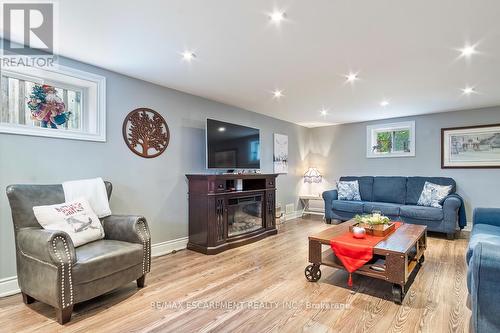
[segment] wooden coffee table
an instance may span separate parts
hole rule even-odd
[[[368,263],[353,273],[387,281],[393,284],[392,291],[394,302],[401,304],[410,285],[425,259],[424,254],[426,247],[426,226],[407,224],[405,223],[384,240],[378,243],[374,248],[374,260],[379,259],[378,263],[385,263],[385,271],[373,270],[373,262]],[[349,231],[349,226],[357,223],[353,219],[327,229],[317,234],[309,236],[309,261],[311,264],[306,267],[305,272],[306,277],[309,281],[314,282],[318,281],[321,276],[320,266],[323,265],[346,270],[340,261],[333,252],[330,246],[330,240],[335,237]],[[323,246],[329,247],[322,250]]]

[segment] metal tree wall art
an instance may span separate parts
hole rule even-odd
[[[139,108],[130,112],[125,118],[122,129],[125,142],[131,151],[140,156],[146,158],[153,158],[158,156],[164,152],[168,146],[170,135],[168,125],[162,116],[156,111],[146,108]]]

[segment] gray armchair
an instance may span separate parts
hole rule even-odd
[[[21,290],[24,303],[29,304],[37,300],[53,306],[59,323],[64,324],[70,320],[74,304],[96,297],[136,279],[138,288],[144,287],[146,274],[150,271],[151,253],[150,232],[145,218],[138,216],[124,216],[112,215],[101,220],[105,233],[105,238],[75,248],[70,237],[65,232],[43,229],[36,220],[33,211],[33,206],[55,204],[64,202],[64,193],[61,185],[9,185],[6,190],[11,208],[15,235],[18,284]],[[105,182],[109,199],[113,187],[110,182]]]

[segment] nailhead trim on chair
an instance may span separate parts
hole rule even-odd
[[[143,244],[143,266],[142,270],[143,274],[144,274],[150,270],[149,256],[149,245],[148,247],[149,242],[148,238],[149,238],[147,230],[145,224],[141,221],[139,221],[140,226],[137,231],[140,238]]]
[[[72,273],[71,258],[68,246],[65,238],[58,236],[52,240],[53,249],[61,265],[61,299],[62,307],[65,308],[73,304],[73,296],[72,277]],[[69,296],[69,303],[66,303],[65,292],[65,264],[63,259],[61,255],[57,249],[56,241],[62,241],[65,250],[66,258],[69,262],[68,264],[67,273],[69,288],[70,295]]]
[[[150,259],[149,261],[150,255],[149,251],[150,253],[149,241],[150,243],[148,232],[145,223],[142,223],[142,228],[143,226],[144,233],[146,236],[146,256],[145,254],[146,262],[146,271],[149,272],[150,270]]]

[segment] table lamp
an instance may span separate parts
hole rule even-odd
[[[305,172],[304,177],[304,182],[307,183],[320,183],[322,180],[322,176],[318,170],[317,168],[311,167]]]

